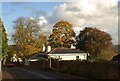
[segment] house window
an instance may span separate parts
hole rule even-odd
[[[76,56],[76,60],[79,60],[79,56]]]

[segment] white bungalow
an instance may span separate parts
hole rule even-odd
[[[83,52],[85,51],[80,51],[79,49],[65,48],[55,48],[55,49],[48,53],[48,56],[54,59],[67,60],[87,60],[87,53]]]
[[[85,60],[87,60],[87,53],[78,49],[75,49],[75,47],[71,46],[71,48],[56,48],[52,50],[51,51],[51,47],[50,46],[46,47],[48,48],[48,52],[47,53],[48,57],[55,59],[66,60],[82,60],[80,61]]]
[[[43,49],[43,53],[38,54],[34,55],[30,58],[29,57],[29,61],[37,61],[41,59],[45,59],[49,58],[53,59],[66,60],[82,60],[80,61],[85,60],[87,60],[87,53],[78,49],[74,49],[76,48],[72,45],[71,44],[71,48],[56,48],[51,50],[51,46],[47,46],[45,47],[44,45]]]

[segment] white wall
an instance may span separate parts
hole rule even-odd
[[[76,54],[50,54],[49,53],[50,57],[55,58],[61,58],[63,60],[77,60],[76,57],[79,56],[79,59],[83,60],[87,60],[87,53],[80,53],[82,54],[78,53],[74,53]]]

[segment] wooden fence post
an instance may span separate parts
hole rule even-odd
[[[59,71],[59,59],[57,59],[57,71]]]
[[[52,57],[48,56],[48,67],[51,68],[51,58]]]

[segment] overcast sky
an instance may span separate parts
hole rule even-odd
[[[46,2],[48,1],[44,2],[21,2],[23,3],[17,2],[13,2],[9,0],[4,0],[10,2],[3,2],[2,5],[2,19],[6,29],[8,36],[8,38],[11,38],[11,34],[13,33],[13,21],[17,19],[19,17],[30,17],[33,19],[37,19],[39,24],[43,30],[49,33],[51,33],[52,28],[55,23],[61,20],[64,20],[70,22],[72,25],[73,23],[73,28],[77,35],[79,34],[79,31],[86,27],[95,27],[110,34],[111,35],[113,39],[113,43],[116,44],[118,43],[118,8],[117,4],[118,0],[79,0],[79,2],[70,2],[66,1],[62,2],[63,1],[55,2]],[[9,44],[11,44],[11,41],[9,41]]]

